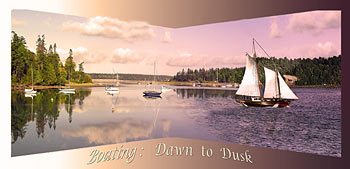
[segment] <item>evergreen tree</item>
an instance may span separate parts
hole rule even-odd
[[[75,72],[76,63],[73,60],[73,53],[72,49],[70,49],[68,58],[67,58],[64,66],[65,68],[66,73],[67,71],[67,77],[65,78],[69,79],[67,78],[72,78],[72,76]]]

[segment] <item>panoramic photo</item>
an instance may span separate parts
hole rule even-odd
[[[11,10],[11,155],[16,156],[110,144],[169,137],[175,137],[215,141],[336,157],[341,157],[341,10],[325,10],[249,19],[179,28],[161,27],[145,21],[122,20],[118,18],[98,16],[90,18],[28,10]]]

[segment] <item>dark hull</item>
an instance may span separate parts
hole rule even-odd
[[[162,92],[157,93],[159,92],[155,93],[157,92],[143,92],[144,96],[156,97],[160,97],[161,93]]]
[[[289,100],[280,100],[282,99],[276,100],[270,100],[268,101],[264,100],[258,101],[244,100],[236,99],[237,102],[242,104],[243,106],[248,107],[287,107],[292,102]]]

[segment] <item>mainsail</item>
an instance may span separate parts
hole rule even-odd
[[[260,92],[258,76],[256,63],[252,57],[248,54],[246,54],[247,58],[245,72],[240,86],[236,93],[236,95],[253,96],[261,96]]]
[[[280,97],[283,99],[298,99],[298,98],[288,86],[285,82],[281,75],[279,74],[281,73],[278,73],[278,77],[280,88]]]
[[[264,66],[265,76],[265,83],[264,98],[279,98],[279,90],[278,85],[277,76],[276,72],[265,67]]]

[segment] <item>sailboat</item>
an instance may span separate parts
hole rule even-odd
[[[75,89],[74,88],[70,88],[70,73],[68,73],[68,82],[69,80],[68,88],[63,88],[58,90],[61,90],[58,92],[62,93],[71,94],[75,94]]]
[[[292,100],[297,100],[298,98],[292,90],[287,85],[279,72],[264,67],[265,77],[265,88],[263,93],[259,83],[257,64],[255,60],[256,56],[254,41],[257,42],[254,38],[253,40],[254,52],[254,58],[247,53],[245,72],[240,86],[236,93],[236,98],[235,96],[236,101],[246,107],[250,106],[263,107],[288,107]],[[257,43],[262,49],[262,47]],[[265,50],[263,50],[266,54]]]
[[[144,96],[155,97],[161,97],[159,96],[163,93],[162,92],[161,90],[157,90],[154,88],[153,90],[147,89],[143,92]],[[156,65],[154,61],[154,81],[156,81],[156,74],[155,76],[156,72],[155,74],[156,70]]]
[[[108,94],[114,94],[119,93],[119,87],[118,89],[119,83],[119,76],[117,72],[116,76],[116,80],[117,79],[115,83],[115,86],[110,86],[106,87],[105,92]],[[114,73],[114,70],[113,71]]]
[[[31,72],[32,76],[31,74],[32,80],[32,88],[30,89],[25,89],[25,93],[28,94],[35,94],[38,92],[34,90],[33,85],[33,68],[31,63]]]

